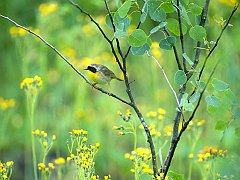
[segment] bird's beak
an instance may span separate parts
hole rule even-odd
[[[84,70],[88,70],[88,66],[87,68],[84,68]]]

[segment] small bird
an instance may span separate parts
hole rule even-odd
[[[121,79],[116,77],[116,75],[109,69],[105,66],[100,64],[89,64],[91,65],[87,65],[89,66],[83,70],[88,70],[91,78],[93,80],[94,84],[94,85],[99,84],[103,85],[108,84],[110,88],[110,82],[112,79],[116,79],[120,81],[124,81]]]

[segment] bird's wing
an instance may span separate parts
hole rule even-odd
[[[105,66],[102,66],[100,70],[104,75],[112,78],[116,78],[115,74],[109,69]]]

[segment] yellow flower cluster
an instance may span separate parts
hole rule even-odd
[[[74,129],[70,132],[69,131],[70,137],[70,141],[68,144],[69,153],[70,153],[69,157],[67,157],[67,161],[72,161],[77,167],[77,171],[81,172],[81,174],[85,177],[90,179],[97,178],[95,175],[94,164],[95,166],[94,158],[100,146],[100,143],[96,143],[95,145],[88,145],[87,143],[88,139],[87,136],[88,132],[82,129],[78,130]]]
[[[49,163],[46,165],[43,163],[39,163],[38,166],[38,170],[40,171],[44,171],[44,172],[49,174],[51,171],[52,170],[56,169],[55,168],[54,164],[53,163]]]
[[[149,164],[150,164],[151,154],[150,150],[147,148],[137,148],[137,149],[131,152],[131,155],[130,153],[126,153],[124,156],[125,158],[130,160],[132,161],[134,166],[130,170],[131,174],[132,173],[138,174],[138,176],[145,173],[146,174],[152,175],[153,174],[153,170],[151,168]]]
[[[8,100],[1,97],[0,98],[0,109],[4,110],[3,111],[8,109],[9,108],[14,107],[16,103],[15,103],[14,99],[10,99]]]
[[[82,129],[78,130],[74,129],[70,132],[69,133],[71,136],[73,134],[77,136],[83,135],[87,135],[88,133],[89,132]]]
[[[28,32],[25,30],[19,27],[13,26],[9,29],[9,31],[10,35],[14,37],[17,36],[25,36]],[[35,29],[31,27],[27,28],[34,32],[38,34],[40,33],[39,29]]]
[[[189,125],[188,125],[187,129],[190,129],[192,127],[199,127],[203,126],[206,122],[206,120],[205,119],[199,120],[195,119],[194,121],[190,121]]]
[[[55,158],[54,163],[57,165],[61,165],[65,164],[65,159],[62,157],[60,157],[56,159]]]
[[[10,179],[12,171],[12,167],[14,163],[13,161],[9,161],[5,163],[0,160],[0,179],[1,179],[5,180]]]
[[[33,92],[39,90],[37,89],[41,88],[43,82],[42,81],[41,77],[37,76],[32,77],[34,78],[26,78],[21,82],[20,87],[21,89],[25,89],[27,91]]]
[[[153,118],[157,117],[159,120],[163,120],[164,118],[165,113],[166,115],[166,110],[162,108],[158,108],[157,111],[151,111],[147,113],[147,117],[152,117]]]
[[[131,114],[130,109],[127,109],[125,113],[125,115],[122,115],[124,114],[119,111],[117,113],[124,121],[128,122],[130,120],[131,116]]]
[[[207,146],[205,146],[203,150],[199,150],[201,151],[196,155],[198,160],[198,162],[209,161],[207,160],[213,159],[219,157],[226,157],[226,156],[228,153],[228,151],[226,150],[219,149]],[[189,156],[189,158],[193,158],[194,157],[193,153],[190,153]]]
[[[49,148],[52,146],[54,140],[55,141],[56,139],[56,135],[54,135],[52,136],[52,140],[50,144],[49,142],[48,135],[45,131],[37,129],[34,131],[32,131],[32,134],[38,137],[40,141],[40,142],[44,148],[48,149]]]
[[[50,3],[46,4],[48,3],[43,3],[39,5],[38,9],[40,13],[41,14],[46,16],[47,15],[54,12],[59,8],[59,4],[54,2]]]

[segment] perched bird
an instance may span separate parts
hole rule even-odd
[[[108,84],[110,87],[110,82],[112,79],[116,79],[120,81],[124,81],[121,79],[116,77],[116,75],[109,69],[105,66],[100,64],[89,64],[91,65],[87,65],[89,66],[83,70],[88,70],[91,78],[93,80],[94,84],[94,85],[98,84],[105,85],[103,84]]]

